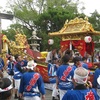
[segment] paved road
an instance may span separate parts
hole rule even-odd
[[[52,91],[51,90],[47,90],[46,88],[46,100],[52,100],[52,95],[51,97]],[[11,100],[17,100],[19,99],[14,99],[14,97],[13,95]]]

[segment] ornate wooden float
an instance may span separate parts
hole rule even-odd
[[[99,31],[95,31],[93,28],[91,23],[89,22],[87,17],[86,16],[83,20],[83,18],[78,18],[78,17],[74,19],[69,21],[68,23],[68,20],[66,20],[64,26],[57,32],[53,32],[48,34],[52,37],[55,36],[59,36],[57,37],[61,38],[60,46],[62,51],[63,51],[69,48],[72,49],[71,46],[72,44],[75,48],[76,49],[77,49],[79,53],[83,56],[85,55],[85,51],[86,52],[92,56],[92,62],[90,63],[88,63],[90,71],[94,71],[96,68],[96,67],[93,62],[93,59],[95,44],[93,40],[87,43],[84,41],[85,37],[90,36],[92,38],[94,36],[100,35],[100,32]],[[92,82],[93,78],[93,75],[91,75],[90,79]]]

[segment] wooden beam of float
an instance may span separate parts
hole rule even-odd
[[[99,31],[95,31],[92,26],[93,25],[88,22],[88,18],[86,16],[83,20],[83,18],[76,18],[72,20],[71,19],[68,23],[68,20],[67,20],[62,28],[62,29],[57,32],[49,33],[49,36],[60,36],[62,40],[62,41],[69,40],[83,40],[85,36],[89,36],[88,35],[92,37],[94,35],[100,35],[100,32]]]

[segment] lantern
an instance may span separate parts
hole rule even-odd
[[[49,39],[48,42],[49,45],[51,45],[55,42],[54,41],[53,39]]]
[[[84,40],[86,43],[90,43],[92,40],[93,39],[89,36],[86,36],[84,39]]]

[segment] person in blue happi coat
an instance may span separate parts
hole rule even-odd
[[[0,70],[3,72],[5,64],[4,65],[4,61],[0,55]]]
[[[100,76],[100,63],[97,64],[97,66],[98,68],[95,70],[95,72],[94,72],[94,78],[93,78],[93,87],[96,88],[97,92],[99,96],[99,98],[100,98],[100,84],[99,85],[97,80],[99,79]],[[100,100],[100,99],[99,100]]]
[[[20,98],[23,98],[24,96],[24,100],[41,100],[42,97],[42,100],[45,100],[45,92],[44,83],[42,77],[39,73],[35,72],[37,64],[37,63],[34,62],[34,60],[32,60],[28,62],[27,67],[28,71],[24,73],[21,79],[20,88],[19,87]]]
[[[73,80],[75,86],[73,90],[68,90],[63,97],[62,100],[99,100],[99,96],[97,94],[96,90],[91,88],[87,88],[86,84],[87,82],[88,76],[88,72],[85,68],[81,67],[77,68],[76,67],[74,74],[74,79],[73,77],[74,82]]]
[[[72,81],[74,73],[74,68],[73,67],[69,65],[70,57],[70,56],[66,54],[66,56],[65,54],[62,58],[62,64],[58,67],[57,72],[57,77],[56,84],[58,89],[59,87],[59,90],[60,100],[62,100],[63,95],[65,94],[67,90],[73,89],[73,82]]]
[[[57,88],[56,87],[56,80],[57,74],[56,76],[57,69],[59,66],[58,59],[56,58],[54,58],[51,63],[48,63],[48,72],[49,80],[52,85],[52,100],[56,100],[54,99],[59,98],[59,92]]]

